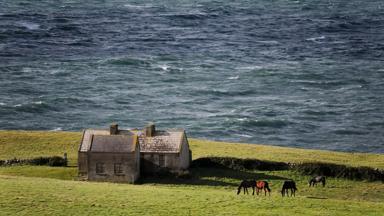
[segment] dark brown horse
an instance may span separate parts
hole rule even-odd
[[[281,193],[284,198],[285,195],[289,196],[289,188],[291,191],[291,195],[295,196],[295,192],[299,189],[296,188],[296,183],[292,180],[289,180],[285,181],[282,188]]]
[[[317,176],[313,177],[312,179],[310,179],[309,183],[309,187],[314,186],[318,183],[321,182],[323,186],[324,187],[325,187],[326,181],[325,176]]]
[[[239,194],[241,192],[241,188],[243,188],[244,192],[244,194],[247,193],[248,195],[248,188],[252,187],[253,191],[252,195],[254,195],[256,185],[256,181],[254,180],[243,180],[240,184],[238,188],[237,194]]]
[[[259,195],[259,191],[262,190],[264,190],[265,194],[265,197],[268,190],[269,195],[270,197],[271,188],[270,190],[269,185],[267,181],[257,181],[256,183],[256,187],[257,195]]]

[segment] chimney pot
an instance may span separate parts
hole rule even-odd
[[[156,129],[155,130],[155,125],[154,123],[150,123],[146,126],[145,130],[145,134],[147,137],[151,137],[155,135]]]
[[[110,135],[114,135],[118,134],[119,130],[118,128],[118,124],[114,123],[110,125]]]

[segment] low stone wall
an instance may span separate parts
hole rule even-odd
[[[30,159],[19,159],[15,158],[7,160],[0,160],[0,166],[4,166],[23,165],[38,165],[57,166],[67,166],[67,159],[66,159],[63,157],[56,156],[52,156],[50,157],[38,157]]]
[[[202,157],[204,158],[199,158],[193,161],[191,167],[197,167],[224,168],[238,170],[259,170],[264,171],[287,170],[291,170],[296,171],[304,175],[321,175],[329,177],[342,178],[354,180],[380,181],[384,182],[384,170],[377,169],[369,167],[352,167],[344,165],[335,164],[329,163],[315,162],[293,163],[278,162],[253,159],[244,159],[229,157]]]

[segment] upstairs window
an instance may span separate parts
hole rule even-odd
[[[115,163],[114,166],[114,171],[115,175],[122,175],[123,173],[123,167],[121,163]]]
[[[103,163],[96,163],[96,174],[105,174],[105,164]]]

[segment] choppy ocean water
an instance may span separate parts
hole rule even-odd
[[[333,150],[384,153],[384,2],[380,0],[363,1],[351,0],[281,0],[237,1],[215,0],[131,1],[115,0],[93,1],[67,0],[58,1],[0,0],[0,129],[51,130],[78,130],[91,127],[107,127],[110,122],[117,122],[124,128],[142,127],[149,121],[153,121],[161,128],[185,127],[190,137],[220,140]]]

